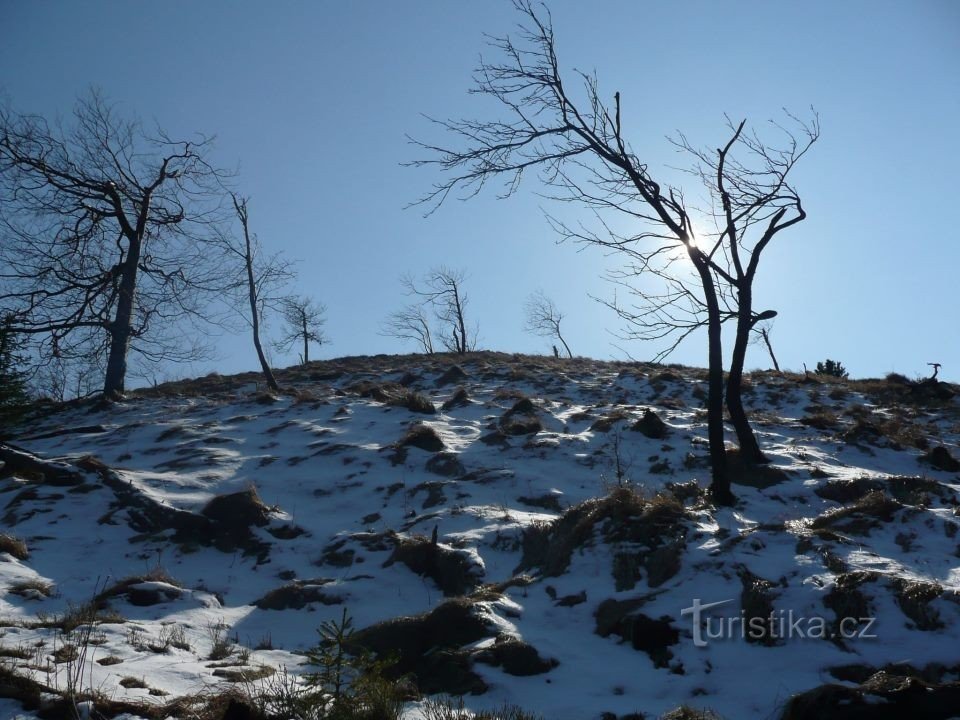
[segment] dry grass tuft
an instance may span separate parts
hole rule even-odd
[[[21,539],[11,534],[5,533],[0,533],[0,553],[6,553],[21,561],[27,560],[29,556],[29,551],[26,543]]]

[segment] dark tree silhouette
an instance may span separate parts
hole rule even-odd
[[[122,119],[97,91],[78,102],[68,124],[52,126],[41,117],[16,113],[6,107],[0,108],[0,191],[4,199],[0,212],[0,301],[14,311],[14,331],[37,340],[39,357],[94,357],[104,365],[103,391],[108,397],[123,393],[131,349],[149,360],[195,358],[194,348],[173,328],[184,317],[199,318],[205,292],[222,287],[221,264],[212,257],[208,243],[212,224],[219,218],[221,174],[208,163],[209,139],[173,140],[160,131],[148,135],[137,120]]]
[[[231,192],[231,197],[242,231],[242,240],[236,243],[230,235],[224,236],[224,244],[228,252],[238,259],[241,269],[241,277],[235,286],[244,297],[242,304],[246,303],[249,314],[242,313],[250,326],[254,346],[267,386],[276,391],[279,387],[263,349],[260,332],[264,310],[269,307],[274,309],[286,299],[277,298],[276,291],[294,277],[289,264],[278,255],[264,256],[257,236],[250,231],[248,201]]]
[[[560,325],[564,316],[557,307],[553,300],[547,297],[542,291],[538,290],[527,298],[524,305],[525,317],[524,330],[542,337],[552,337],[560,342],[569,358],[574,357],[566,341],[562,335]]]
[[[754,343],[762,341],[766,348],[773,364],[775,371],[779,373],[781,370],[773,349],[771,338],[773,327],[773,322],[758,322],[754,328],[755,336]]]
[[[803,218],[798,199],[784,178],[819,133],[817,122],[801,126],[801,143],[790,134],[786,151],[771,150],[739,123],[715,156],[695,149],[681,135],[676,144],[695,158],[693,172],[704,179],[715,169],[711,192],[721,203],[716,215],[723,220],[712,242],[697,237],[682,189],[660,183],[623,137],[620,92],[613,93],[613,105],[603,101],[595,75],[579,74],[583,89],[578,97],[570,91],[560,70],[549,11],[526,0],[514,2],[524,19],[517,43],[509,37],[491,40],[501,60],[482,60],[475,76],[475,92],[497,100],[506,114],[505,119],[435,121],[457,140],[449,146],[413,141],[430,154],[410,164],[436,166],[447,174],[419,201],[432,213],[457,189],[470,198],[490,182],[500,179],[504,197],[516,192],[525,173],[535,171],[557,200],[581,202],[595,213],[603,228],[601,233],[550,219],[563,238],[597,245],[623,254],[626,266],[618,278],[622,282],[638,274],[648,273],[665,281],[662,294],[636,290],[642,301],[636,312],[612,302],[643,338],[677,336],[674,345],[698,328],[707,327],[709,372],[708,421],[713,496],[719,503],[733,502],[726,467],[723,419],[724,396],[722,322],[736,318],[738,328],[733,361],[740,364],[726,388],[733,402],[731,412],[748,460],[760,459],[751,450],[752,432],[739,404],[743,340],[760,316],[752,310],[752,285],[761,253],[776,233]],[[634,231],[622,235],[602,217],[609,211],[626,218]],[[735,147],[759,158],[760,173],[754,177],[748,161],[730,157]],[[761,235],[747,251],[747,231],[760,227]],[[684,261],[693,272],[689,275],[676,269]]]
[[[4,436],[6,428],[20,420],[29,400],[26,384],[26,374],[23,368],[24,360],[20,354],[21,344],[11,329],[12,317],[8,316],[0,322],[0,440]]]
[[[419,283],[411,276],[407,275],[400,278],[407,294],[420,298],[420,305],[430,307],[440,325],[438,335],[440,342],[447,351],[462,355],[476,349],[477,327],[469,328],[466,316],[468,298],[463,287],[466,276],[465,271],[450,269],[442,266],[430,270]]]
[[[302,366],[309,363],[309,347],[310,343],[321,345],[329,341],[323,330],[326,323],[326,306],[313,299],[306,296],[292,296],[282,299],[280,306],[280,311],[285,327],[283,334],[276,340],[276,346],[284,352],[288,352],[296,345],[302,345],[302,351],[300,358]]]
[[[425,354],[435,353],[429,319],[422,304],[412,304],[390,314],[381,325],[380,334],[386,336],[413,342]]]

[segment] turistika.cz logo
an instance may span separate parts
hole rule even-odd
[[[871,631],[877,618],[869,617],[858,618],[846,617],[833,624],[822,617],[798,615],[792,610],[773,610],[769,615],[748,617],[743,609],[738,615],[712,615],[707,612],[735,601],[729,599],[703,604],[700,599],[695,598],[691,607],[683,608],[680,616],[691,615],[693,643],[697,647],[707,647],[710,641],[737,639],[776,642],[794,639],[830,639],[853,640],[877,638]]]

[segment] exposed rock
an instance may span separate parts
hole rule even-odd
[[[832,684],[823,685],[795,696],[788,701],[781,720],[901,720],[906,717],[916,720],[944,720],[956,716],[960,703],[960,682],[929,683],[916,677],[902,675],[886,671],[880,671],[855,688]]]
[[[461,386],[457,388],[451,396],[442,405],[442,410],[446,412],[454,408],[466,406],[470,404],[469,396],[465,388]]]
[[[651,409],[646,409],[642,417],[631,426],[631,430],[639,432],[645,436],[652,439],[662,439],[666,437],[668,433],[668,427],[664,421]]]
[[[536,406],[529,398],[521,398],[508,410],[504,413],[499,422],[499,429],[504,435],[513,436],[534,434],[540,432],[543,428],[542,422],[538,416]]]
[[[436,379],[435,384],[438,387],[444,387],[444,386],[456,383],[461,383],[468,379],[467,373],[458,365],[453,365]]]
[[[556,576],[565,571],[575,551],[596,541],[595,528],[599,528],[602,542],[621,543],[632,550],[616,554],[612,571],[621,589],[629,589],[638,577],[637,571],[642,567],[653,573],[653,581],[660,584],[678,571],[687,532],[687,514],[682,505],[670,496],[660,495],[648,500],[632,489],[618,488],[605,497],[586,501],[570,508],[558,519],[548,524],[528,526],[523,532],[523,557],[517,572],[539,566],[545,576]],[[655,550],[667,546],[676,546],[671,550],[658,555],[648,563],[648,558]]]
[[[296,581],[270,591],[253,603],[258,609],[280,611],[290,609],[300,610],[311,603],[320,603],[324,605],[338,605],[343,603],[343,598],[339,595],[323,592],[323,586],[333,581],[329,579],[318,579],[316,580]]]
[[[251,487],[243,491],[217,496],[211,499],[202,510],[201,514],[219,524],[221,528],[230,533],[239,532],[248,529],[251,525],[262,526],[268,525],[270,514],[269,508],[262,502],[255,488]]]
[[[960,472],[960,462],[951,455],[948,449],[944,446],[940,445],[933,448],[922,458],[934,468],[948,472]]]
[[[922,631],[928,631],[940,629],[945,627],[936,608],[930,607],[930,603],[942,595],[945,590],[939,584],[919,581],[911,581],[901,578],[891,580],[898,605],[903,612],[913,623],[916,628]]]
[[[594,421],[590,426],[590,430],[596,432],[601,432],[605,433],[610,431],[615,424],[628,418],[628,414],[624,410],[617,408],[608,414]]]
[[[434,429],[430,426],[419,423],[415,423],[409,428],[404,436],[398,441],[397,446],[402,447],[412,446],[430,452],[439,452],[445,448],[443,441]]]
[[[745,638],[747,642],[769,646],[781,644],[781,639],[777,637],[772,617],[774,612],[772,588],[776,587],[775,583],[755,575],[745,567],[741,567],[738,572],[742,583],[741,600],[741,606],[746,633]]]
[[[378,623],[355,633],[351,641],[352,646],[366,649],[381,657],[394,655],[397,661],[389,670],[397,676],[412,674],[420,691],[425,694],[444,693],[454,694],[477,693],[486,691],[486,684],[471,669],[472,663],[468,653],[460,648],[492,635],[492,625],[481,607],[464,598],[448,601],[421,615],[396,618]]]
[[[502,668],[507,674],[518,676],[530,676],[546,673],[559,664],[555,659],[543,659],[533,646],[519,639],[505,635],[499,635],[493,645],[478,652],[475,656],[476,661]]]
[[[400,561],[417,574],[431,578],[443,592],[446,597],[463,595],[479,585],[484,573],[483,567],[477,564],[475,556],[465,551],[458,550],[435,542],[423,536],[416,536],[409,538],[395,536],[394,551],[385,564],[387,566]]]
[[[465,468],[456,453],[440,452],[431,457],[427,462],[425,468],[430,472],[445,477],[457,477],[465,474]]]
[[[673,617],[665,616],[655,619],[638,612],[638,608],[645,604],[650,598],[643,597],[629,600],[608,599],[599,605],[595,614],[596,622],[595,632],[604,637],[615,634],[631,644],[633,648],[647,653],[653,661],[656,667],[667,667],[673,656],[668,647],[679,643],[679,630],[672,626]]]

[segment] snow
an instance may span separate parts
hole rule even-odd
[[[198,513],[213,496],[253,487],[273,513],[269,525],[251,530],[270,549],[266,559],[173,540],[170,532],[144,536],[130,527],[123,509],[106,522],[115,494],[91,473],[85,493],[11,477],[0,481],[5,530],[27,541],[30,558],[0,557],[0,648],[28,648],[44,662],[62,641],[51,628],[31,627],[30,620],[61,614],[121,579],[143,575],[139,590],[175,590],[149,574],[160,566],[182,589],[178,597],[145,608],[114,597],[110,604],[127,622],[102,624],[84,671],[89,687],[108,688],[111,697],[150,698],[147,689],[120,687],[121,677],[142,678],[166,700],[220,684],[207,657],[217,631],[251,650],[248,663],[304,672],[302,652],[317,641],[316,627],[348,608],[356,627],[428,610],[445,600],[439,588],[369,542],[362,533],[439,534],[440,547],[462,555],[487,584],[510,580],[520,562],[522,529],[557,518],[553,511],[524,504],[519,498],[553,497],[565,508],[606,493],[615,483],[613,439],[617,438],[630,480],[651,495],[671,482],[707,481],[704,416],[693,391],[704,384],[696,371],[675,370],[685,381],[650,383],[658,369],[596,363],[541,377],[534,371],[515,373],[509,362],[466,361],[470,405],[426,416],[352,395],[348,386],[366,375],[347,372],[335,380],[295,382],[313,401],[282,396],[273,404],[258,404],[251,388],[198,397],[133,396],[109,409],[67,408],[24,430],[24,436],[101,423],[106,431],[12,442],[39,457],[71,462],[93,453],[140,494],[168,506]],[[791,695],[832,680],[828,667],[856,663],[957,663],[960,639],[959,477],[920,464],[921,450],[844,444],[837,430],[816,430],[798,422],[815,398],[842,418],[844,409],[870,400],[856,392],[832,401],[823,388],[769,375],[752,380],[751,406],[761,444],[789,479],[764,489],[736,485],[737,509],[693,508],[680,570],[661,586],[618,591],[611,570],[617,548],[598,540],[575,550],[567,572],[509,587],[500,599],[483,603],[496,629],[482,647],[498,632],[523,639],[560,664],[545,674],[517,678],[488,665],[474,665],[491,689],[465,701],[474,710],[511,702],[549,718],[590,718],[605,712],[659,714],[685,703],[733,717],[775,717]],[[680,612],[694,602],[734,601],[716,615],[739,614],[742,569],[773,582],[774,608],[832,622],[835,616],[822,602],[837,580],[818,553],[797,548],[813,518],[841,505],[814,494],[826,480],[810,476],[817,467],[834,480],[919,475],[939,481],[945,495],[898,511],[892,521],[864,533],[836,530],[836,540],[813,539],[855,570],[880,574],[862,588],[876,617],[875,637],[845,643],[794,637],[771,647],[726,638],[695,648],[689,619]],[[648,597],[641,611],[652,619],[668,615],[681,636],[666,669],[618,638],[595,635],[595,610],[602,600]],[[441,477],[424,469],[432,454],[412,447],[401,460],[391,446],[417,420],[431,426],[466,469],[461,477]],[[944,592],[933,604],[943,627],[922,632],[901,610],[887,581],[896,578],[939,583]],[[534,398],[546,429],[534,437],[512,437],[505,448],[480,442],[514,401],[505,388]],[[315,581],[345,604],[310,603],[302,609],[266,610],[252,604],[292,578]],[[946,411],[921,418],[931,439],[959,456],[957,399]],[[671,426],[668,438],[654,441],[628,429],[650,407]],[[424,368],[412,386],[439,406],[454,389],[433,387],[443,367]],[[631,416],[606,433],[589,430],[593,421],[621,407]],[[28,580],[53,583],[53,597],[9,590]],[[153,652],[173,628],[182,628],[185,647]],[[326,548],[338,541],[354,555],[344,562],[324,561]],[[33,718],[12,701],[0,700],[0,717]],[[291,539],[270,534],[292,523],[306,532]],[[553,599],[585,592],[586,602],[560,607]],[[62,690],[67,669],[57,664],[50,681]],[[650,473],[653,458],[669,461],[667,473]],[[394,371],[385,357],[382,377]],[[46,682],[44,671],[24,669]],[[123,662],[100,665],[110,655]]]

